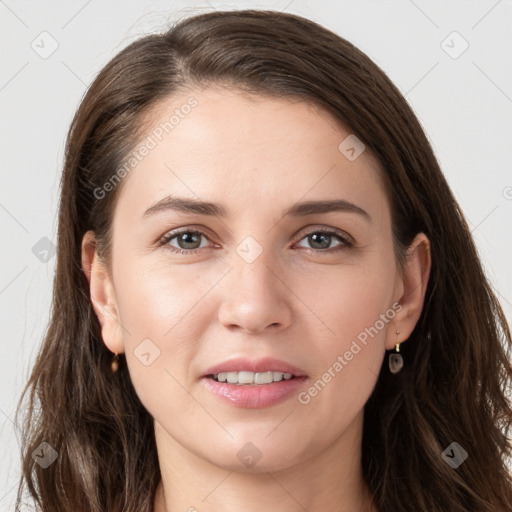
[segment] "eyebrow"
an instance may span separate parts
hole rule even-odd
[[[217,203],[207,202],[191,198],[184,198],[170,195],[165,197],[149,208],[143,213],[143,218],[151,216],[161,212],[171,210],[189,214],[195,214],[209,216],[227,217],[227,209],[223,206]],[[289,215],[293,217],[300,217],[317,214],[322,214],[332,212],[342,212],[355,213],[364,217],[368,222],[372,221],[371,216],[363,209],[355,204],[343,199],[308,201],[294,204],[282,213],[283,217]]]

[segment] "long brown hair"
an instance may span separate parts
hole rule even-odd
[[[512,449],[507,437],[512,415],[506,392],[511,384],[512,370],[508,358],[512,343],[510,331],[501,308],[486,279],[465,219],[442,173],[431,146],[409,105],[384,72],[348,41],[313,22],[294,15],[268,11],[242,10],[201,14],[181,21],[165,33],[146,36],[126,47],[102,69],[85,96],[73,120],[67,142],[60,200],[57,259],[51,319],[33,371],[18,404],[17,417],[23,411],[22,473],[18,490],[19,507],[25,483],[33,500],[45,512],[111,512],[151,512],[160,475],[152,419],[137,397],[123,357],[117,374],[110,373],[111,354],[102,341],[97,319],[92,308],[88,282],[81,267],[81,240],[87,230],[94,230],[108,261],[112,214],[120,186],[98,199],[94,192],[112,178],[143,133],[145,117],[158,101],[185,89],[217,84],[270,97],[298,98],[326,109],[355,134],[380,161],[387,184],[398,261],[403,261],[405,249],[419,231],[431,239],[432,266],[423,312],[408,342],[400,349],[406,364],[400,374],[390,374],[386,357],[375,388],[365,407],[362,454],[363,472],[379,512],[433,511],[454,512],[512,510],[512,482],[506,466]],[[468,458],[455,470],[440,455],[454,441],[468,453]],[[57,459],[44,470],[31,455],[45,441],[58,453]],[[29,391],[29,405],[23,410],[24,397]]]

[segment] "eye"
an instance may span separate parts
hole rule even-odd
[[[200,243],[202,237],[207,238],[205,234],[197,230],[186,229],[184,230],[171,232],[163,236],[159,241],[159,245],[167,245],[170,250],[181,254],[194,254],[202,247]],[[169,243],[176,238],[177,247]]]
[[[348,235],[339,230],[333,229],[317,228],[306,233],[301,240],[306,239],[312,246],[311,251],[317,253],[330,253],[339,251],[353,247],[353,242],[350,241]],[[337,239],[340,243],[332,250],[326,250],[331,244],[333,238]]]

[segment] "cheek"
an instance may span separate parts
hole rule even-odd
[[[151,414],[170,414],[174,411],[193,413],[193,403],[185,389],[196,376],[190,373],[191,363],[197,354],[206,323],[205,314],[211,316],[205,309],[206,302],[202,301],[218,280],[219,273],[186,270],[185,266],[155,265],[147,266],[132,264],[126,259],[118,268],[116,295],[120,318],[123,328],[126,358],[132,382],[139,398]]]
[[[144,265],[134,261],[133,264],[125,264],[123,274],[117,278],[121,284],[115,289],[119,311],[125,325],[129,331],[134,331],[138,336],[142,335],[160,340],[166,344],[178,343],[177,339],[186,326],[186,330],[192,338],[195,323],[190,319],[201,312],[201,301],[215,285],[219,278],[219,271],[206,270],[206,267],[179,265],[173,265],[165,262],[154,264]],[[137,342],[133,338],[130,343]]]
[[[300,309],[306,313],[307,325],[317,324],[317,335],[321,334],[323,339],[331,341],[326,346],[335,349],[340,349],[366,329],[374,325],[392,306],[395,276],[390,266],[384,261],[375,261],[364,265],[342,265],[321,268],[316,272],[302,273],[296,277],[291,286],[295,294],[302,299],[304,306]],[[385,331],[390,322],[386,322],[384,326],[379,322],[379,330]],[[314,332],[310,339],[315,340]]]
[[[325,277],[318,275],[300,281],[305,287],[297,293],[307,298],[307,304],[317,316],[310,315],[305,327],[311,330],[304,336],[310,346],[304,349],[311,355],[312,376],[310,385],[298,400],[317,417],[330,418],[333,430],[353,418],[366,402],[374,387],[381,367],[385,349],[384,345],[387,330],[392,329],[395,310],[392,306],[394,275],[387,263],[381,260],[364,267],[344,267],[334,272],[332,267]],[[332,427],[326,426],[327,431]]]

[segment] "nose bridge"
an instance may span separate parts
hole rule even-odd
[[[279,292],[276,288],[274,267],[278,267],[279,263],[272,258],[272,249],[264,246],[251,235],[244,237],[240,243],[236,246],[232,261],[233,267],[231,279],[232,279],[232,286],[237,289],[239,294],[248,293],[252,295],[256,294],[260,295],[268,292]]]

